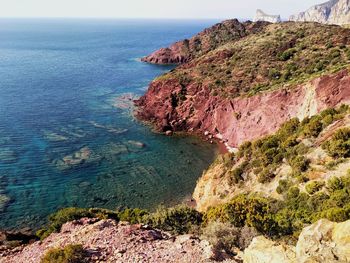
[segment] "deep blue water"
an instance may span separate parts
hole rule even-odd
[[[59,208],[69,206],[114,208],[121,207],[139,207],[151,209],[161,204],[169,205],[183,201],[191,195],[197,179],[215,156],[216,148],[195,138],[175,136],[171,138],[152,132],[150,128],[136,121],[132,116],[131,99],[143,94],[152,79],[171,68],[140,63],[138,58],[180,39],[187,38],[215,22],[213,21],[88,20],[49,20],[1,19],[0,24],[0,228],[19,228],[27,225],[35,227],[44,222],[46,216]],[[140,141],[146,146],[140,148]]]

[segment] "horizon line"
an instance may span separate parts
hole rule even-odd
[[[101,20],[105,19],[112,20],[124,20],[128,19],[141,20],[221,20],[234,19],[243,20],[241,19],[253,20],[252,18],[248,18],[228,17],[207,17],[209,18],[201,17],[197,18],[185,17],[174,17],[168,18],[170,17],[136,17],[98,17],[90,16],[92,17],[86,16],[87,17],[79,16],[46,16],[48,17],[42,16],[0,16],[0,19],[92,19]]]

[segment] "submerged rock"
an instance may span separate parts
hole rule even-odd
[[[16,154],[15,151],[14,151],[7,147],[3,147],[5,148],[0,148],[0,162],[9,163],[15,162],[19,159],[18,158]]]
[[[8,196],[4,194],[0,194],[0,212],[3,212],[8,204],[11,200],[9,196],[8,198]]]
[[[63,170],[75,167],[84,164],[95,162],[100,160],[101,158],[100,156],[95,154],[91,151],[89,147],[83,147],[78,151],[66,156],[59,160],[56,160],[55,163],[59,169]]]

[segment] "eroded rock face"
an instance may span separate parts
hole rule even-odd
[[[294,117],[302,118],[313,115],[322,110],[329,107],[334,107],[343,103],[350,103],[350,76],[348,70],[344,70],[338,73],[314,79],[308,83],[288,89],[283,88],[278,90],[264,93],[249,97],[240,97],[232,99],[228,99],[217,96],[212,96],[209,88],[205,86],[191,85],[187,86],[187,99],[175,108],[170,99],[173,93],[181,93],[181,86],[172,80],[166,81],[154,81],[145,95],[135,103],[140,107],[137,115],[140,119],[153,122],[158,129],[162,131],[172,130],[177,131],[192,131],[203,133],[207,131],[218,136],[231,147],[236,147],[245,141],[258,138],[276,131],[282,123]]]
[[[255,17],[254,22],[263,21],[273,23],[278,23],[282,22],[280,15],[269,15],[262,11],[263,10],[258,9],[256,12],[256,16]]]
[[[280,244],[276,242],[269,240],[262,236],[254,238],[251,244],[244,252],[243,258],[245,263],[327,263],[341,263],[350,262],[350,220],[342,223],[336,223],[323,219],[315,223],[303,229],[303,230],[299,237],[296,247],[289,246],[282,243]]]
[[[282,244],[279,245],[272,241],[267,239],[262,236],[254,238],[252,242],[248,248],[244,252],[243,258],[245,263],[296,263],[295,248]]]
[[[332,0],[325,3],[318,5],[312,7],[306,11],[290,17],[290,21],[297,21],[302,22],[309,21],[322,23],[343,25],[346,24],[350,24],[350,2],[347,0]]]
[[[248,22],[240,23],[236,18],[231,20],[227,20],[217,24],[210,28],[206,29],[190,39],[187,39],[177,42],[166,48],[161,48],[150,55],[141,59],[141,61],[154,64],[182,64],[187,62],[194,58],[201,56],[218,47],[228,42],[238,40],[252,33],[255,33],[260,31],[268,24],[263,22],[255,23]]]
[[[36,242],[23,248],[7,254],[0,255],[0,263],[38,263],[49,248],[62,248],[70,244],[81,244],[88,254],[88,262],[184,262],[188,263],[211,262],[210,258],[212,254],[211,247],[208,242],[200,240],[190,235],[185,235],[173,237],[164,232],[145,228],[140,225],[131,225],[127,223],[117,223],[112,220],[108,220],[96,221],[96,219],[82,219],[77,221],[66,223],[62,228],[60,233],[55,233],[51,235],[42,242]]]
[[[296,248],[296,253],[298,262],[330,262],[328,263],[337,262],[350,262],[350,220],[342,223],[334,223],[327,220],[323,219],[308,227],[304,228],[299,238]]]

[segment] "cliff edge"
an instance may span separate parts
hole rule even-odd
[[[294,15],[290,16],[290,21],[295,21],[304,22],[308,21],[311,22],[315,22],[329,24],[345,25],[350,24],[350,2],[347,0],[332,0],[322,4],[314,6],[304,12]]]

